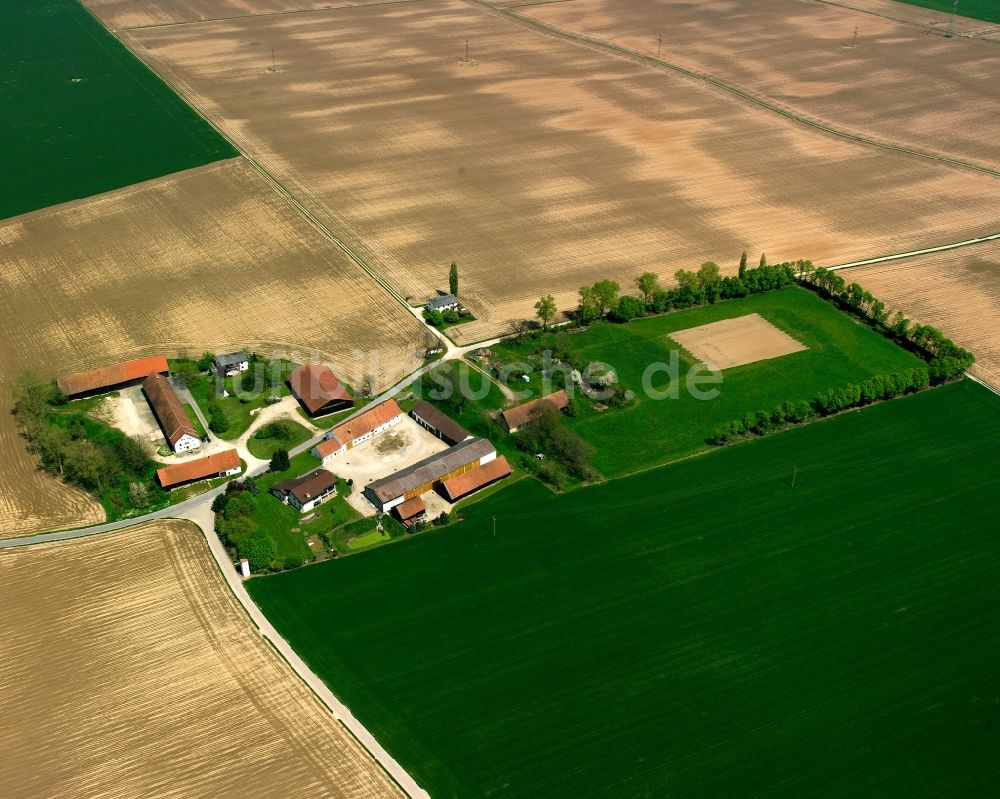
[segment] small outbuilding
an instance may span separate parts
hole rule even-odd
[[[275,483],[270,489],[271,493],[284,502],[291,505],[303,513],[309,512],[326,500],[336,495],[336,476],[325,469],[319,468],[304,476]]]
[[[353,407],[354,403],[352,394],[339,380],[329,367],[318,363],[310,363],[302,366],[292,372],[288,378],[288,384],[292,392],[310,416],[323,415]]]
[[[215,356],[214,363],[217,374],[222,377],[227,377],[232,376],[249,370],[249,357],[244,351],[224,354],[218,354]]]
[[[398,505],[394,509],[400,520],[406,528],[410,528],[414,524],[426,520],[427,516],[425,503],[421,497],[417,496]]]
[[[429,312],[438,311],[459,310],[459,302],[456,296],[452,294],[446,294],[432,298],[426,302],[425,309]]]
[[[507,433],[512,433],[536,419],[548,408],[554,408],[558,411],[564,411],[569,405],[569,400],[564,390],[559,390],[543,397],[530,401],[506,410],[501,413],[499,419],[500,425]]]

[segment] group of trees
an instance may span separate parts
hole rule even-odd
[[[258,572],[298,566],[302,562],[293,558],[294,563],[284,564],[277,562],[275,544],[267,534],[260,529],[255,517],[259,491],[259,487],[253,477],[240,481],[230,481],[225,492],[217,496],[213,502],[212,509],[215,513],[215,528],[222,542],[240,558],[246,558],[252,571]]]
[[[280,419],[261,426],[254,434],[254,438],[261,440],[274,439],[287,441],[293,438],[294,434],[294,430],[293,423],[287,420]]]
[[[746,252],[741,257],[737,276],[722,277],[719,265],[711,261],[703,263],[697,271],[681,269],[675,273],[676,288],[662,289],[657,274],[648,271],[635,279],[635,285],[640,292],[640,296],[620,295],[621,286],[613,280],[602,280],[579,289],[579,299],[574,318],[581,323],[586,324],[605,317],[617,322],[625,322],[652,313],[664,313],[674,309],[682,309],[730,298],[736,298],[773,290],[793,283],[801,272],[813,269],[809,261],[788,262],[769,266],[763,254],[757,267],[748,269]],[[553,295],[546,295],[535,304],[536,315],[545,330],[557,312]],[[512,332],[519,337],[525,332],[511,324]]]
[[[885,304],[857,283],[848,283],[837,273],[824,268],[812,269],[811,265],[800,272],[801,282],[815,289],[820,295],[847,308],[857,315],[867,320],[879,331],[902,342],[912,344],[927,361],[930,380],[935,385],[961,377],[974,363],[974,356],[968,351],[960,347],[933,326],[913,323],[899,311],[891,312]]]
[[[784,402],[770,411],[749,412],[741,419],[731,421],[727,426],[717,429],[708,442],[718,445],[722,445],[746,438],[760,436],[817,418],[831,415],[846,410],[920,391],[931,384],[928,368],[919,367],[885,375],[876,376],[858,384],[850,384],[843,388],[834,389],[815,397],[812,401]]]
[[[561,489],[566,481],[566,473],[580,480],[589,480],[596,477],[590,463],[594,448],[563,423],[559,412],[554,406],[545,409],[529,424],[513,435],[517,447],[532,456],[541,452],[546,459],[538,465],[538,477]],[[525,462],[531,467],[539,463],[531,456]]]
[[[151,444],[145,439],[137,436],[131,437],[84,414],[57,410],[66,400],[54,383],[42,379],[31,373],[25,373],[14,381],[14,410],[32,452],[37,455],[46,470],[106,501],[119,513],[129,507],[140,509],[150,506],[156,488],[152,481],[154,465],[151,459]]]

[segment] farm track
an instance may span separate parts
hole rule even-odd
[[[699,71],[604,40],[570,31],[517,13],[515,8],[499,6],[482,0],[461,0],[466,3],[486,9],[495,14],[528,28],[584,46],[605,51],[651,67],[669,71],[719,90],[786,119],[847,141],[907,155],[994,177],[1000,179],[1000,170],[968,160],[937,154],[913,147],[850,131],[804,115],[745,88]]]

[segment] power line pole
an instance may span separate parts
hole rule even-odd
[[[493,535],[495,538],[496,534],[496,517],[494,516],[492,517],[493,527]]]
[[[661,55],[662,39],[662,35],[661,33],[658,37],[658,41],[657,58],[659,59]]]
[[[953,0],[951,14],[948,28],[946,34],[946,38],[953,38],[954,32],[955,16],[956,18],[959,0]]]
[[[852,42],[851,47],[852,49],[855,48],[857,40],[858,31],[858,27],[856,26],[854,30]]]
[[[797,465],[793,470],[792,488],[794,488],[796,480],[797,474]]]

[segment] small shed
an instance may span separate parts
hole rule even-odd
[[[394,509],[403,525],[408,528],[418,522],[426,520],[426,506],[422,497],[417,496],[400,504]]]

